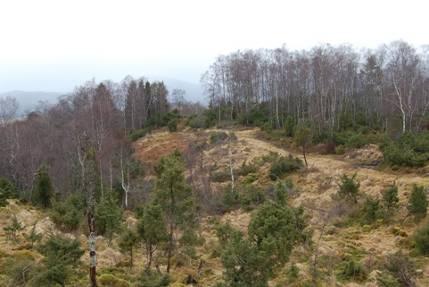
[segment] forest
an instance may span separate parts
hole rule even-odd
[[[219,287],[314,286],[371,286],[388,287],[429,285],[429,220],[427,216],[429,175],[429,50],[418,49],[403,41],[397,41],[374,50],[355,51],[351,46],[321,45],[308,50],[292,51],[286,48],[239,51],[218,57],[200,79],[209,102],[208,107],[185,100],[186,92],[178,89],[169,92],[163,82],[127,77],[120,81],[87,82],[52,105],[41,104],[25,116],[19,115],[17,99],[0,97],[0,282],[0,286],[108,286],[112,287],[213,286]]]

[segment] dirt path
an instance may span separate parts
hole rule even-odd
[[[315,170],[328,178],[335,178],[345,173],[350,174],[357,173],[357,176],[361,183],[364,192],[373,193],[377,191],[380,192],[382,188],[395,182],[398,186],[400,190],[400,197],[407,195],[409,191],[408,189],[414,184],[429,186],[429,176],[423,176],[410,173],[411,174],[398,175],[369,168],[363,167],[359,167],[345,160],[340,160],[328,155],[308,154],[307,157],[310,170]],[[245,141],[248,146],[255,151],[252,155],[252,158],[264,153],[275,152],[281,155],[286,155],[291,154],[302,159],[302,155],[278,147],[268,142],[256,138],[257,130],[236,131],[235,133],[239,140]],[[364,191],[367,186],[368,190]]]

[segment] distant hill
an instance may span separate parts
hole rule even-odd
[[[13,91],[2,93],[0,93],[0,97],[11,97],[16,98],[19,104],[19,113],[22,114],[35,109],[40,102],[47,102],[50,104],[54,104],[57,100],[63,93],[52,92],[34,91],[20,91]]]

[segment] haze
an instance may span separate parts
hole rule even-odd
[[[402,39],[418,47],[428,41],[427,32],[428,23],[427,12],[429,7],[426,1],[277,1],[273,0],[257,1],[107,1],[60,1],[56,0],[28,1],[14,1],[1,1],[0,8],[0,92],[15,90],[57,92],[70,92],[73,87],[93,78],[97,80],[111,79],[117,81],[128,75],[175,79],[198,84],[201,75],[219,54],[225,54],[240,49],[274,48],[285,44],[288,48],[301,49],[324,43],[336,44],[349,43],[357,47],[375,48],[380,44]]]

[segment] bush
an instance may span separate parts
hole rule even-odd
[[[344,198],[347,200],[352,201],[356,203],[357,201],[357,196],[359,192],[360,183],[356,180],[356,178],[357,174],[355,174],[350,177],[345,174],[340,177],[339,189],[338,194],[340,198]]]
[[[384,272],[377,276],[377,283],[379,287],[400,287],[399,281],[392,275],[390,273]]]
[[[236,191],[232,191],[230,186],[228,186],[223,195],[223,197],[222,201],[224,206],[225,206],[226,210],[230,210],[236,208],[240,203],[240,196],[238,192]]]
[[[342,145],[346,147],[347,148],[359,148],[367,144],[362,134],[352,130],[345,130],[347,131],[338,132],[334,134],[334,141],[336,145]]]
[[[215,121],[215,119],[213,120],[209,117],[207,113],[201,113],[203,114],[194,115],[190,117],[187,124],[192,128],[194,129],[203,128],[208,128],[214,125]]]
[[[275,180],[282,177],[283,175],[299,170],[303,165],[302,161],[298,158],[293,158],[291,154],[287,157],[280,157],[272,163],[270,170],[270,176],[271,180]]]
[[[413,189],[411,195],[410,194],[408,209],[410,213],[410,214],[414,215],[416,219],[420,219],[425,217],[427,212],[427,208],[428,204],[426,192],[425,188],[422,186],[413,185]]]
[[[200,114],[198,115],[193,115],[189,117],[186,123],[188,126],[194,129],[206,128],[205,123],[205,121],[204,117]]]
[[[80,258],[85,253],[80,247],[79,241],[75,239],[70,239],[65,237],[53,235],[42,245],[39,248],[40,253],[45,256],[42,267],[40,266],[36,277],[34,280],[35,286],[56,286],[57,283],[62,286],[66,286],[66,283],[71,276],[74,268],[78,266]]]
[[[98,280],[100,284],[101,287],[127,287],[131,286],[130,283],[125,280],[118,278],[115,276],[111,274],[102,274],[99,278]]]
[[[426,226],[416,231],[414,238],[415,248],[419,254],[426,256],[428,256],[429,254],[429,225],[426,225]]]
[[[293,189],[294,188],[293,183],[291,180],[286,180],[284,181],[278,181],[274,188],[274,201],[279,204],[282,205],[286,205],[289,194]]]
[[[365,202],[363,207],[362,218],[362,223],[365,224],[371,224],[375,222],[377,220],[383,217],[382,209],[381,208],[380,201],[369,197]]]
[[[42,207],[47,208],[51,206],[51,200],[54,194],[53,187],[51,180],[49,176],[48,171],[46,166],[42,165],[36,174],[34,186],[34,190],[32,199],[34,204]]]
[[[112,238],[114,233],[119,230],[122,218],[122,209],[118,205],[117,201],[113,192],[108,192],[104,194],[104,195],[96,206],[95,215],[96,226],[98,234],[105,235],[110,241]]]
[[[401,146],[394,143],[390,143],[383,147],[382,152],[383,150],[384,161],[392,166],[402,166],[415,167],[419,167],[423,166],[427,158],[415,152],[408,146]]]
[[[389,164],[393,166],[399,166],[420,167],[424,165],[429,159],[429,135],[428,131],[423,133],[414,134],[408,133],[404,134],[396,141],[391,141],[383,145],[382,148],[384,156],[385,161]]]
[[[35,263],[35,259],[30,256],[26,256],[23,258],[15,256],[8,258],[5,261],[2,257],[0,268],[3,270],[0,273],[7,274],[9,278],[8,284],[4,283],[5,284],[1,286],[28,286],[27,284],[31,279],[34,275]],[[1,280],[0,284],[3,283]]]
[[[399,198],[398,197],[398,188],[396,185],[392,185],[385,190],[383,194],[383,204],[389,213],[394,209],[398,207]]]
[[[307,235],[304,230],[306,226],[302,208],[291,208],[286,205],[282,205],[272,202],[266,202],[252,215],[248,230],[249,238],[256,243],[257,247],[261,251],[272,260],[272,267],[276,266],[280,267],[287,262],[295,244],[303,243],[307,239]]]
[[[258,188],[253,185],[246,185],[245,187],[240,190],[239,198],[241,206],[242,206],[247,210],[254,208],[258,205],[262,204],[265,200],[265,194],[262,190]]]
[[[343,131],[334,133],[334,141],[335,145],[341,145],[349,149],[361,148],[368,144],[382,144],[385,140],[385,134],[373,132],[364,131],[360,130],[361,131],[351,130],[347,130]]]
[[[231,180],[231,175],[229,170],[227,169],[224,170],[215,172],[212,172],[210,178],[212,182],[225,182]]]
[[[265,123],[269,121],[269,116],[268,106],[265,104],[260,104],[252,107],[250,111],[247,113],[243,113],[239,115],[239,122],[243,125],[252,125],[261,126]]]
[[[409,257],[405,255],[400,251],[396,253],[388,256],[387,255],[385,263],[385,268],[390,272],[392,276],[398,280],[401,286],[415,286],[415,282],[414,278],[416,274],[415,273],[415,269],[414,262],[410,261]]]
[[[367,272],[364,268],[360,262],[356,261],[353,259],[346,259],[342,264],[340,268],[339,277],[344,280],[357,281],[364,281],[367,277]]]
[[[128,136],[131,141],[135,141],[143,137],[148,133],[150,132],[150,129],[148,128],[143,128],[141,129],[137,129],[130,132]]]
[[[136,285],[138,287],[165,287],[169,286],[170,282],[170,279],[168,275],[164,275],[160,273],[152,271],[146,270],[148,271],[143,272]]]
[[[294,264],[292,264],[288,270],[287,273],[287,277],[289,282],[294,282],[298,279],[299,275],[299,268]]]
[[[291,116],[287,116],[285,123],[285,128],[286,136],[288,137],[292,137],[294,136],[294,132],[296,127],[296,123],[293,117]]]
[[[250,184],[256,181],[257,179],[258,181],[258,174],[256,173],[250,173],[243,179],[242,183],[245,184]]]
[[[7,202],[6,200],[9,199],[18,197],[17,196],[17,192],[16,188],[13,183],[8,180],[8,179],[1,177],[0,178],[0,207],[3,206],[5,206]]]
[[[238,171],[237,172],[238,175],[241,176],[245,176],[251,173],[256,173],[258,170],[257,166],[254,164],[247,164],[245,160],[242,164],[242,165]]]
[[[76,230],[79,226],[84,214],[83,212],[85,209],[85,200],[81,194],[76,193],[71,195],[64,201],[54,201],[51,214],[51,217],[54,223],[62,230],[68,232]]]
[[[224,142],[227,138],[228,140],[228,134],[225,132],[211,132],[209,136],[209,140],[210,144],[218,144]]]
[[[174,119],[170,119],[167,124],[168,130],[171,132],[176,132],[177,130],[177,118],[172,118]]]
[[[223,244],[223,248],[221,258],[224,268],[225,268],[224,275],[225,284],[219,286],[243,286],[266,287],[268,286],[267,282],[271,274],[272,263],[270,264],[268,256],[258,250],[257,246],[252,242],[244,238],[243,234],[238,231],[230,231],[231,232],[227,235],[227,239]]]
[[[18,239],[17,237],[18,233],[22,231],[24,228],[24,227],[19,221],[16,216],[17,215],[13,215],[12,218],[11,222],[3,228],[4,231],[6,235],[6,239],[11,240],[16,243]]]

